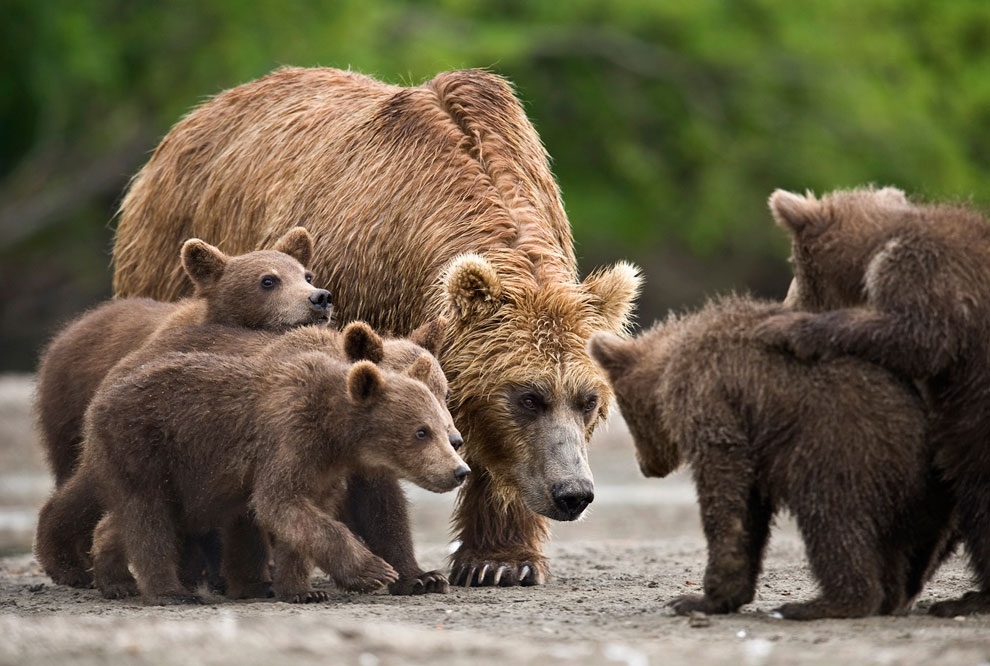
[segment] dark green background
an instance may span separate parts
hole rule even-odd
[[[821,191],[867,183],[896,185],[927,199],[965,199],[985,207],[990,194],[990,2],[893,0],[796,2],[792,0],[685,1],[641,0],[446,0],[428,3],[397,0],[259,1],[4,0],[0,22],[0,369],[32,369],[39,344],[64,320],[109,294],[112,217],[126,184],[170,126],[202,99],[284,64],[352,68],[397,84],[418,84],[441,70],[484,66],[511,79],[551,154],[575,234],[582,270],[623,257],[642,265],[647,278],[639,319],[646,324],[669,308],[691,307],[711,293],[737,290],[779,298],[789,279],[786,241],[771,221],[764,202],[774,188]]]

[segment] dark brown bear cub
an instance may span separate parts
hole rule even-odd
[[[611,378],[621,411],[633,434],[641,470],[648,476],[665,476],[687,460],[696,485],[709,552],[702,596],[684,596],[671,602],[677,612],[728,613],[752,601],[772,518],[779,509],[788,507],[796,518],[812,569],[821,586],[820,596],[810,602],[786,604],[776,611],[793,620],[903,612],[921,588],[942,548],[944,534],[925,519],[930,489],[926,420],[921,399],[912,387],[881,368],[850,357],[807,364],[763,344],[754,331],[759,323],[783,309],[780,305],[733,297],[710,303],[693,315],[673,316],[632,340],[597,333],[589,342],[589,351]]]
[[[297,226],[278,240],[272,249],[228,257],[215,247],[195,238],[185,242],[180,250],[183,269],[195,286],[195,296],[178,303],[164,303],[142,298],[111,300],[82,315],[54,337],[40,356],[36,407],[42,443],[58,487],[66,481],[78,462],[83,415],[100,382],[114,364],[148,340],[156,330],[183,325],[214,323],[257,329],[280,330],[308,323],[327,322],[330,313],[329,292],[311,285],[312,274],[305,268],[313,253],[313,239],[305,229]]]
[[[933,604],[931,613],[942,616],[990,611],[990,332],[990,225],[984,215],[964,205],[913,204],[898,189],[861,189],[834,192],[819,199],[777,190],[769,200],[775,219],[792,235],[792,261],[795,277],[789,299],[796,309],[809,310],[775,318],[765,326],[765,340],[781,345],[804,359],[844,353],[855,355],[922,382],[931,404],[931,439],[937,469],[957,500],[959,526],[979,588],[959,599]]]
[[[367,360],[348,365],[316,351],[287,356],[238,356],[204,353],[173,353],[104,383],[87,412],[86,443],[80,471],[94,470],[102,502],[118,528],[142,596],[147,603],[181,603],[198,601],[178,580],[178,559],[182,536],[216,528],[227,529],[250,520],[272,535],[276,544],[274,591],[281,600],[311,599],[310,568],[318,565],[346,590],[369,590],[396,580],[397,574],[387,562],[370,552],[336,516],[332,508],[343,499],[347,477],[355,473],[395,475],[440,493],[459,487],[469,471],[450,443],[459,439],[448,412],[422,380],[432,377],[435,360],[426,354],[405,373],[386,372]],[[267,557],[254,563],[260,577],[267,568]]]

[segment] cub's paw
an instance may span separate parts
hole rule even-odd
[[[404,577],[389,585],[389,592],[393,595],[415,595],[429,593],[435,593],[446,594],[449,590],[449,583],[446,575],[438,571],[430,571],[411,577]]]
[[[60,585],[64,585],[76,588],[90,588],[94,586],[94,578],[91,571],[83,569],[68,569],[60,571],[47,572],[53,583]]]
[[[666,605],[672,608],[676,614],[688,616],[693,613],[716,614],[725,614],[736,610],[731,605],[723,601],[719,601],[715,600],[710,597],[701,595],[683,595],[670,600]]]
[[[103,597],[107,599],[123,599],[128,597],[137,596],[139,592],[136,582],[132,579],[128,580],[127,579],[102,583],[98,583],[97,587],[100,591]]]
[[[399,579],[398,573],[384,560],[377,556],[369,555],[362,560],[352,570],[335,573],[332,577],[337,586],[344,590],[354,592],[369,592],[377,590],[389,584],[394,583]]]
[[[549,567],[544,559],[513,561],[500,561],[465,559],[457,558],[452,565],[451,581],[453,585],[468,587],[475,586],[529,586],[545,584],[550,576]]]
[[[791,312],[768,317],[756,327],[756,336],[769,346],[788,351],[798,358],[804,360],[814,360],[822,355],[822,350],[813,342],[816,338],[816,328],[817,316],[811,313],[799,312]]]
[[[977,613],[990,613],[990,592],[972,591],[965,593],[961,598],[934,603],[927,612],[936,617],[951,617],[962,616]]]

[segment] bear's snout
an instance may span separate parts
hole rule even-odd
[[[579,482],[574,484],[554,484],[551,490],[553,500],[558,509],[564,513],[568,520],[575,520],[594,499],[594,490],[590,483]]]
[[[324,289],[317,289],[309,296],[309,300],[313,309],[324,313],[331,305],[330,292]]]
[[[454,477],[458,486],[462,484],[469,474],[471,469],[465,464],[461,464],[454,472]]]
[[[456,451],[460,449],[463,443],[463,439],[459,432],[455,432],[450,434],[449,435],[449,442],[452,448]]]

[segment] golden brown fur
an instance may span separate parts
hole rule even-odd
[[[175,299],[188,291],[188,282],[161,246],[195,233],[233,252],[260,246],[293,224],[306,224],[317,240],[313,265],[335,297],[335,314],[343,322],[361,318],[380,330],[400,335],[437,316],[449,316],[453,325],[439,357],[451,383],[455,421],[466,434],[465,455],[478,472],[463,491],[455,520],[462,546],[454,557],[455,580],[465,584],[539,583],[549,572],[541,552],[547,518],[575,519],[594,495],[585,452],[587,438],[608,407],[609,387],[585,353],[584,343],[593,330],[624,330],[640,280],[633,268],[624,264],[579,283],[569,224],[542,145],[506,81],[483,71],[446,72],[419,87],[405,88],[382,83],[356,73],[327,69],[286,68],[212,98],[175,126],[134,181],[122,204],[114,253],[114,287],[118,295]],[[540,399],[540,413],[520,414],[516,402]]]

